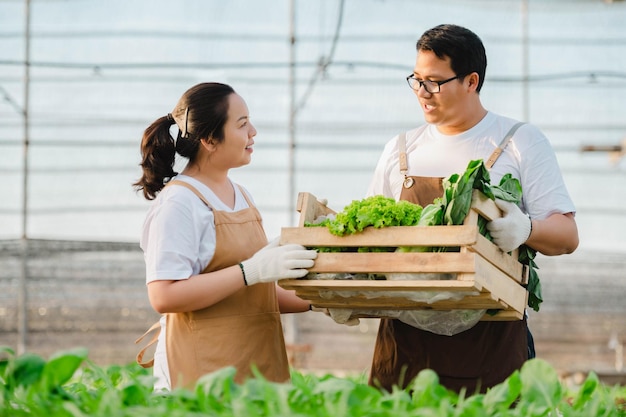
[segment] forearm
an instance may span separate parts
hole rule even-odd
[[[193,311],[209,307],[234,293],[245,286],[242,273],[238,264],[221,270],[192,276],[187,279],[179,280],[161,280],[153,281],[148,284],[148,293],[151,305],[158,313],[169,313]]]
[[[279,309],[281,313],[296,313],[308,311],[310,307],[310,302],[302,299],[295,295],[295,291],[286,290],[281,287],[277,285],[276,290],[279,305]]]
[[[572,253],[578,246],[579,241],[577,228],[573,213],[567,213],[565,214],[554,214],[543,220],[532,220],[532,231],[526,243],[526,245],[545,255],[550,256]]]

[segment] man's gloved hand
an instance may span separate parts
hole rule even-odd
[[[515,203],[502,200],[496,198],[495,203],[503,211],[503,217],[493,220],[487,224],[487,228],[491,235],[495,244],[504,252],[511,252],[526,242],[531,232],[531,221],[529,216],[523,213],[519,207]]]
[[[323,308],[311,306],[310,310],[316,312],[320,312],[333,319],[336,323],[345,325],[350,326],[355,326],[360,324],[359,318],[351,318],[352,310],[346,310]]]
[[[253,285],[260,282],[274,282],[282,279],[303,277],[308,272],[306,268],[311,268],[314,264],[314,260],[317,256],[316,250],[306,250],[303,246],[296,244],[290,244],[279,247],[279,239],[277,238],[271,242],[256,253],[248,260],[241,262],[242,270],[244,274],[244,279],[247,285]]]

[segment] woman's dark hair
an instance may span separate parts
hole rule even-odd
[[[450,58],[451,68],[457,76],[464,76],[476,72],[479,76],[479,80],[476,92],[480,92],[483,84],[486,71],[487,61],[485,49],[481,39],[473,32],[463,27],[449,24],[442,24],[426,31],[417,42],[416,47],[418,54],[420,50],[432,51],[439,59],[444,59],[446,56]]]
[[[228,97],[235,92],[233,88],[227,85],[218,83],[201,83],[192,87],[184,93],[171,113],[154,121],[144,132],[140,147],[142,158],[141,166],[143,173],[142,177],[133,185],[137,191],[141,190],[146,199],[152,200],[171,178],[178,174],[173,170],[176,152],[192,162],[196,159],[201,139],[210,139],[216,143],[221,143],[224,139],[223,127],[227,119],[228,111]],[[170,134],[170,128],[172,124],[176,124],[179,130],[176,141]]]

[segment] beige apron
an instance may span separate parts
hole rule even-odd
[[[375,347],[369,384],[391,391],[394,384],[404,388],[414,379],[421,370],[432,369],[438,374],[441,384],[458,393],[464,387],[469,395],[477,391],[483,391],[503,381],[522,365],[528,358],[527,335],[527,324],[525,320],[507,322],[487,321],[480,322],[468,330],[452,336],[440,335],[416,328],[395,319],[381,319]],[[400,198],[424,206],[432,203],[434,199],[443,195],[442,178],[410,176],[405,182],[409,187],[403,187]],[[493,165],[510,137],[508,134],[505,139],[487,161],[487,169]],[[400,155],[405,150],[401,146]]]
[[[261,283],[245,287],[223,300],[205,309],[182,313],[170,313],[166,315],[166,348],[172,388],[181,387],[192,387],[201,375],[229,366],[234,366],[237,370],[235,380],[240,383],[252,375],[252,366],[256,367],[266,379],[276,382],[283,382],[289,379],[289,369],[275,287],[275,283]],[[216,247],[214,256],[202,273],[206,273],[229,267],[249,258],[268,243],[262,226],[260,214],[242,190],[250,208],[235,212],[216,211],[197,190],[186,182],[173,180],[169,183],[184,186],[192,190],[214,213],[216,233]],[[136,360],[141,363],[145,347]],[[152,365],[150,361],[141,366]]]

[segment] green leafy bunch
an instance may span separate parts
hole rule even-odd
[[[396,201],[392,198],[377,195],[360,200],[354,200],[344,208],[342,212],[337,213],[336,218],[329,220],[327,225],[331,234],[339,236],[361,232],[367,227],[379,228],[393,226],[407,226],[416,225],[420,218],[422,210],[422,206],[405,201]]]
[[[443,180],[444,195],[440,198],[435,199],[432,204],[424,207],[419,225],[462,225],[471,207],[473,190],[477,189],[493,200],[497,198],[518,203],[521,201],[522,189],[519,181],[510,174],[506,174],[498,185],[491,185],[489,172],[481,159],[470,161],[463,174],[454,174]],[[487,221],[483,219],[483,227]],[[480,230],[486,232],[486,227]]]
[[[443,180],[444,196],[436,199],[432,203],[423,208],[422,215],[418,225],[461,225],[470,210],[473,190],[476,189],[492,200],[499,199],[520,204],[522,197],[522,188],[520,182],[509,173],[503,176],[497,185],[491,184],[489,172],[481,159],[470,161],[463,174],[454,174]],[[537,271],[538,267],[534,261],[537,251],[523,244],[519,249],[518,261],[528,267],[529,273],[529,281],[527,287],[529,295],[528,304],[533,310],[538,311],[543,300],[540,281]],[[479,215],[478,222],[479,232],[488,239],[492,240],[487,228],[487,220]]]
[[[445,388],[433,370],[422,370],[403,390],[396,386],[388,391],[369,386],[363,376],[339,377],[329,374],[318,376],[313,373],[302,373],[292,368],[289,382],[277,383],[268,381],[257,371],[242,383],[235,382],[236,368],[226,367],[201,377],[193,389],[177,388],[171,391],[153,391],[154,379],[147,370],[136,365],[99,367],[87,359],[87,349],[79,348],[55,354],[48,360],[31,353],[18,356],[10,348],[0,347],[0,416],[15,417],[45,416],[50,417],[186,417],[197,416],[232,417],[248,416],[261,417],[295,416],[338,417],[374,416],[379,417],[414,416],[445,417],[544,417],[548,416],[581,417],[598,416],[625,417],[626,387],[603,385],[593,371],[576,390],[562,385],[555,369],[540,359],[529,360],[505,380],[483,394],[470,392],[458,394]]]

